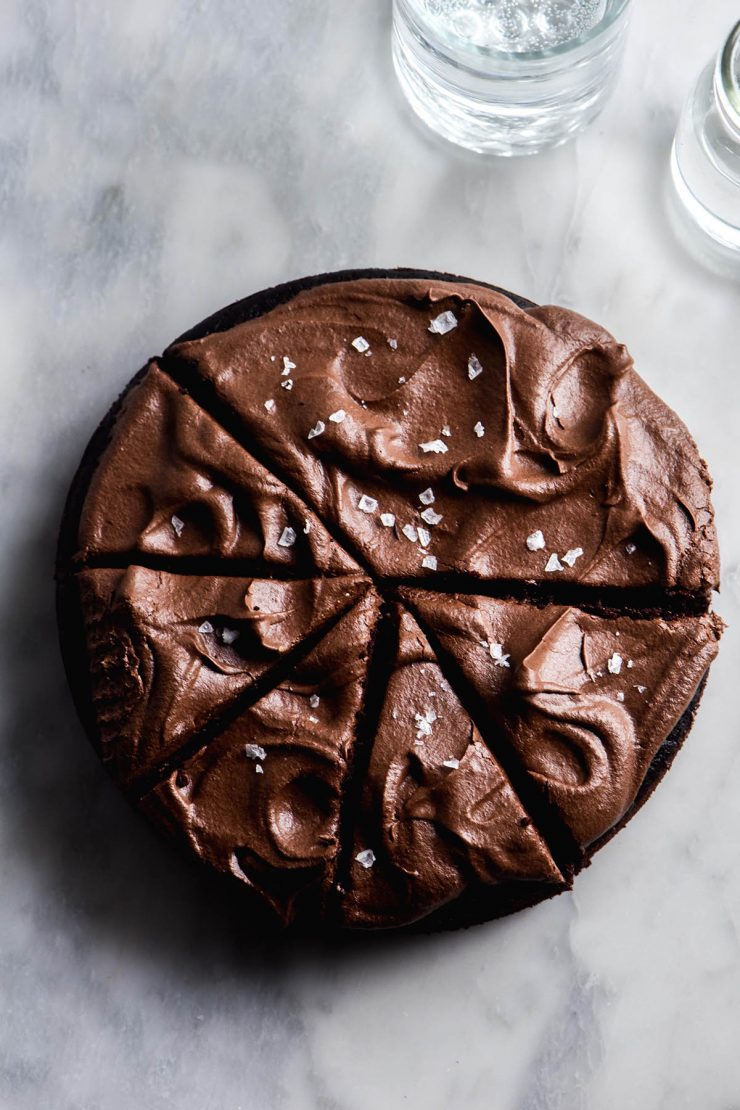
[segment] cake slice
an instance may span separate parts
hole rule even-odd
[[[397,625],[397,649],[372,734],[368,739],[367,767],[358,766],[359,785],[349,864],[340,899],[340,918],[343,926],[371,928],[403,926],[433,913],[472,889],[488,904],[487,916],[496,916],[494,887],[500,885],[500,913],[511,907],[512,886],[532,886],[542,898],[542,884],[555,894],[565,882],[546,846],[491,751],[445,677],[428,642],[411,614],[399,607],[392,613]]]
[[[271,907],[274,915],[284,926],[300,914],[304,923],[318,915],[334,876],[339,834],[341,796],[356,733],[356,722],[364,695],[370,646],[381,600],[371,591],[346,613],[282,681],[219,734],[184,761],[140,801],[145,813],[214,871],[235,878]]]
[[[84,617],[84,635],[89,656],[89,690],[96,723],[96,738],[101,757],[127,787],[165,763],[204,729],[217,725],[222,715],[240,698],[301,650],[368,591],[368,580],[356,576],[291,581],[176,575],[133,565],[126,570],[94,570],[81,572],[71,581]]]
[[[491,730],[510,744],[524,772],[539,786],[582,852],[618,825],[629,811],[650,775],[654,758],[686,714],[693,714],[693,700],[717,651],[723,624],[714,613],[670,619],[605,618],[570,607],[542,607],[481,596],[448,595],[441,606],[438,594],[410,589],[402,594],[429,633],[449,667]]]

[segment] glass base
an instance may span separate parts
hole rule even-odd
[[[398,3],[394,12],[392,43],[393,64],[401,87],[414,113],[430,128],[449,141],[476,152],[507,156],[531,154],[562,144],[593,121],[604,106],[612,90],[621,58],[622,33],[626,19],[593,54],[558,63],[556,58],[550,71],[545,63],[532,73],[523,60],[521,74],[502,76],[463,65],[427,40],[407,21]]]

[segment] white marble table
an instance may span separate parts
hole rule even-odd
[[[5,0],[0,5],[0,187],[2,578],[2,753],[0,759],[0,1106],[9,1110],[375,1110],[404,1107],[426,1110],[736,1110],[740,1105],[740,730],[736,700],[740,683],[740,289],[699,269],[673,241],[661,208],[662,180],[677,112],[688,84],[736,15],[730,0],[675,5],[639,0],[618,95],[598,124],[575,144],[534,160],[492,163],[456,151],[417,129],[395,86],[389,62],[386,0],[95,0]],[[457,271],[592,314],[629,343],[643,376],[687,419],[711,467],[725,564],[720,610],[730,625],[690,742],[650,805],[577,882],[575,892],[502,923],[435,938],[273,951],[247,941],[209,893],[129,811],[98,765],[73,714],[56,647],[51,572],[60,504],[82,446],[116,392],[148,355],[212,309],[277,280],[334,267],[399,264]]]

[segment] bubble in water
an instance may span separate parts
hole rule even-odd
[[[519,52],[550,48],[570,41],[584,34],[599,22],[605,14],[609,0],[417,0],[422,13],[437,33],[445,37],[450,36],[480,47]]]

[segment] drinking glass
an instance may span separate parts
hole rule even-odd
[[[670,163],[670,210],[676,230],[687,244],[715,269],[740,274],[740,21],[730,33],[717,54],[703,70],[683,109],[674,140]]]
[[[562,143],[596,117],[613,89],[621,60],[631,0],[394,0],[392,47],[395,71],[411,107],[426,124],[449,140],[476,151],[507,155],[530,153]]]

